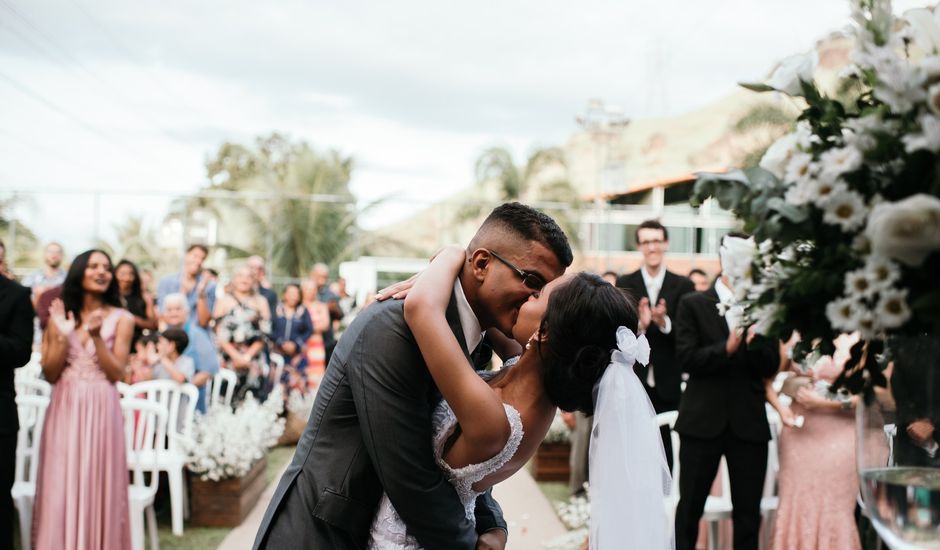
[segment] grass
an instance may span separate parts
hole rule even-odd
[[[560,502],[567,502],[570,496],[570,491],[566,482],[548,481],[541,481],[536,483],[543,494],[553,505]]]
[[[183,537],[177,537],[172,534],[169,494],[164,491],[158,493],[156,505],[159,545],[161,550],[172,550],[213,549],[218,547],[229,532],[230,528],[211,528],[191,526],[187,521],[184,525],[184,533]],[[276,477],[280,470],[293,456],[295,447],[277,447],[271,450],[268,455],[265,473],[266,484],[279,481]],[[15,549],[21,549],[21,544],[19,538],[19,524],[18,519],[15,523]]]

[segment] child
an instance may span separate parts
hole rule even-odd
[[[193,377],[195,370],[195,365],[191,357],[182,355],[189,343],[189,339],[185,331],[179,328],[168,328],[160,334],[156,349],[156,355],[151,363],[153,367],[151,375],[153,379],[171,379],[179,383],[186,383]]]

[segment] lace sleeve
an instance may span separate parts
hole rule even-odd
[[[443,447],[448,438],[453,432],[456,425],[456,419],[449,407],[444,407],[441,412],[449,416],[445,425],[450,425],[450,429],[442,430],[435,442],[435,452],[439,466],[443,469],[447,476],[457,489],[462,499],[469,498],[474,498],[479,494],[472,490],[472,485],[504,466],[514,455],[522,440],[524,433],[520,414],[512,405],[504,404],[505,411],[510,425],[510,435],[503,449],[493,457],[481,463],[473,464],[458,468],[453,468],[442,459]]]

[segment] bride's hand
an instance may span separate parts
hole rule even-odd
[[[409,291],[414,285],[415,281],[417,280],[418,274],[416,274],[405,280],[391,285],[379,291],[375,297],[377,301],[384,301],[388,299],[405,299]]]
[[[49,318],[54,324],[59,333],[64,336],[70,335],[75,329],[75,320],[71,311],[66,312],[64,306],[62,299],[56,299],[51,304],[49,308]]]

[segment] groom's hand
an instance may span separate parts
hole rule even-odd
[[[507,533],[504,529],[496,528],[483,533],[478,539],[477,550],[504,550],[507,542]]]

